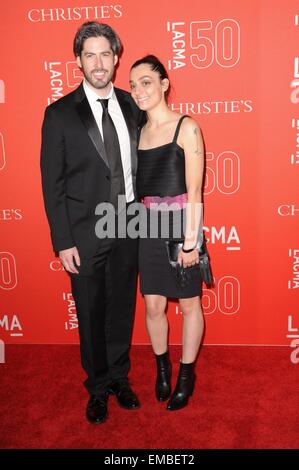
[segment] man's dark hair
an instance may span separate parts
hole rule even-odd
[[[84,22],[78,30],[74,39],[73,48],[74,53],[76,57],[79,56],[80,58],[82,52],[85,40],[92,37],[105,37],[109,42],[114,55],[120,56],[123,46],[119,37],[113,29],[108,25],[103,23],[95,22]]]

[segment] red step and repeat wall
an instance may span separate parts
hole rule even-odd
[[[0,146],[0,183],[1,193],[0,216],[0,338],[6,343],[78,343],[78,325],[68,277],[52,250],[42,199],[39,168],[40,130],[45,106],[75,89],[82,79],[72,54],[72,40],[77,29],[84,21],[96,19],[110,24],[118,32],[124,43],[124,50],[116,80],[116,85],[127,90],[130,65],[137,59],[149,53],[157,55],[168,67],[173,87],[170,104],[175,111],[189,114],[196,119],[203,132],[206,148],[205,213],[204,224],[215,277],[215,289],[204,291],[202,300],[206,321],[205,344],[261,345],[290,345],[290,359],[295,363],[299,361],[299,204],[298,200],[299,178],[299,2],[291,0],[210,0],[151,0],[120,0],[107,2],[103,0],[21,0],[17,2],[1,1]],[[144,302],[138,294],[133,343],[149,343],[144,318]],[[177,303],[169,302],[168,312],[171,328],[171,344],[181,343],[182,316]]]

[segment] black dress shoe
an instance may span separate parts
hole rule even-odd
[[[107,420],[108,412],[107,408],[108,396],[108,392],[104,392],[104,393],[98,396],[92,395],[89,400],[87,404],[86,412],[86,416],[88,421],[93,424],[98,424],[102,423]]]
[[[128,382],[122,381],[113,383],[110,387],[110,390],[109,390],[111,394],[115,395],[120,406],[127,409],[137,409],[140,407],[140,403],[136,395],[131,388]]]

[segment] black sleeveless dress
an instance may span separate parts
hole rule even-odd
[[[147,223],[146,237],[142,233],[139,243],[139,255],[140,289],[142,294],[147,295],[153,294],[160,295],[170,298],[189,298],[201,295],[202,287],[202,282],[198,266],[187,268],[190,272],[190,281],[184,289],[178,287],[167,256],[166,240],[182,240],[184,236],[184,211],[182,201],[187,201],[187,191],[185,179],[185,159],[184,150],[176,143],[182,121],[187,116],[182,116],[178,122],[172,142],[150,149],[138,149],[137,189],[139,198],[143,201],[146,207]],[[149,202],[163,203],[160,209],[149,204]],[[168,229],[165,234],[165,222]],[[176,207],[169,205],[176,202]]]

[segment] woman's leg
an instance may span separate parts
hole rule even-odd
[[[158,355],[162,354],[166,352],[168,348],[168,322],[167,317],[165,311],[167,302],[167,298],[163,296],[159,295],[145,295],[146,315],[146,322],[147,328],[151,341],[152,346],[155,354]]]
[[[155,354],[157,370],[157,374],[155,388],[156,399],[161,402],[169,398],[171,391],[171,367],[168,350],[168,321],[165,312],[166,304],[167,300],[166,297],[158,295],[145,295],[146,309],[146,322],[153,349]]]
[[[195,375],[194,371],[196,358],[202,338],[204,326],[204,322],[199,296],[187,299],[180,299],[180,306],[184,316],[183,321],[183,336],[182,340],[183,344],[183,348],[178,377],[175,389],[167,405],[167,410],[177,410],[183,408],[188,404],[189,398],[193,392],[195,380]]]
[[[199,296],[191,298],[179,300],[182,313],[183,313],[182,353],[182,363],[191,363],[195,361],[200,345],[202,339],[204,327],[204,319],[202,311],[200,301]]]

